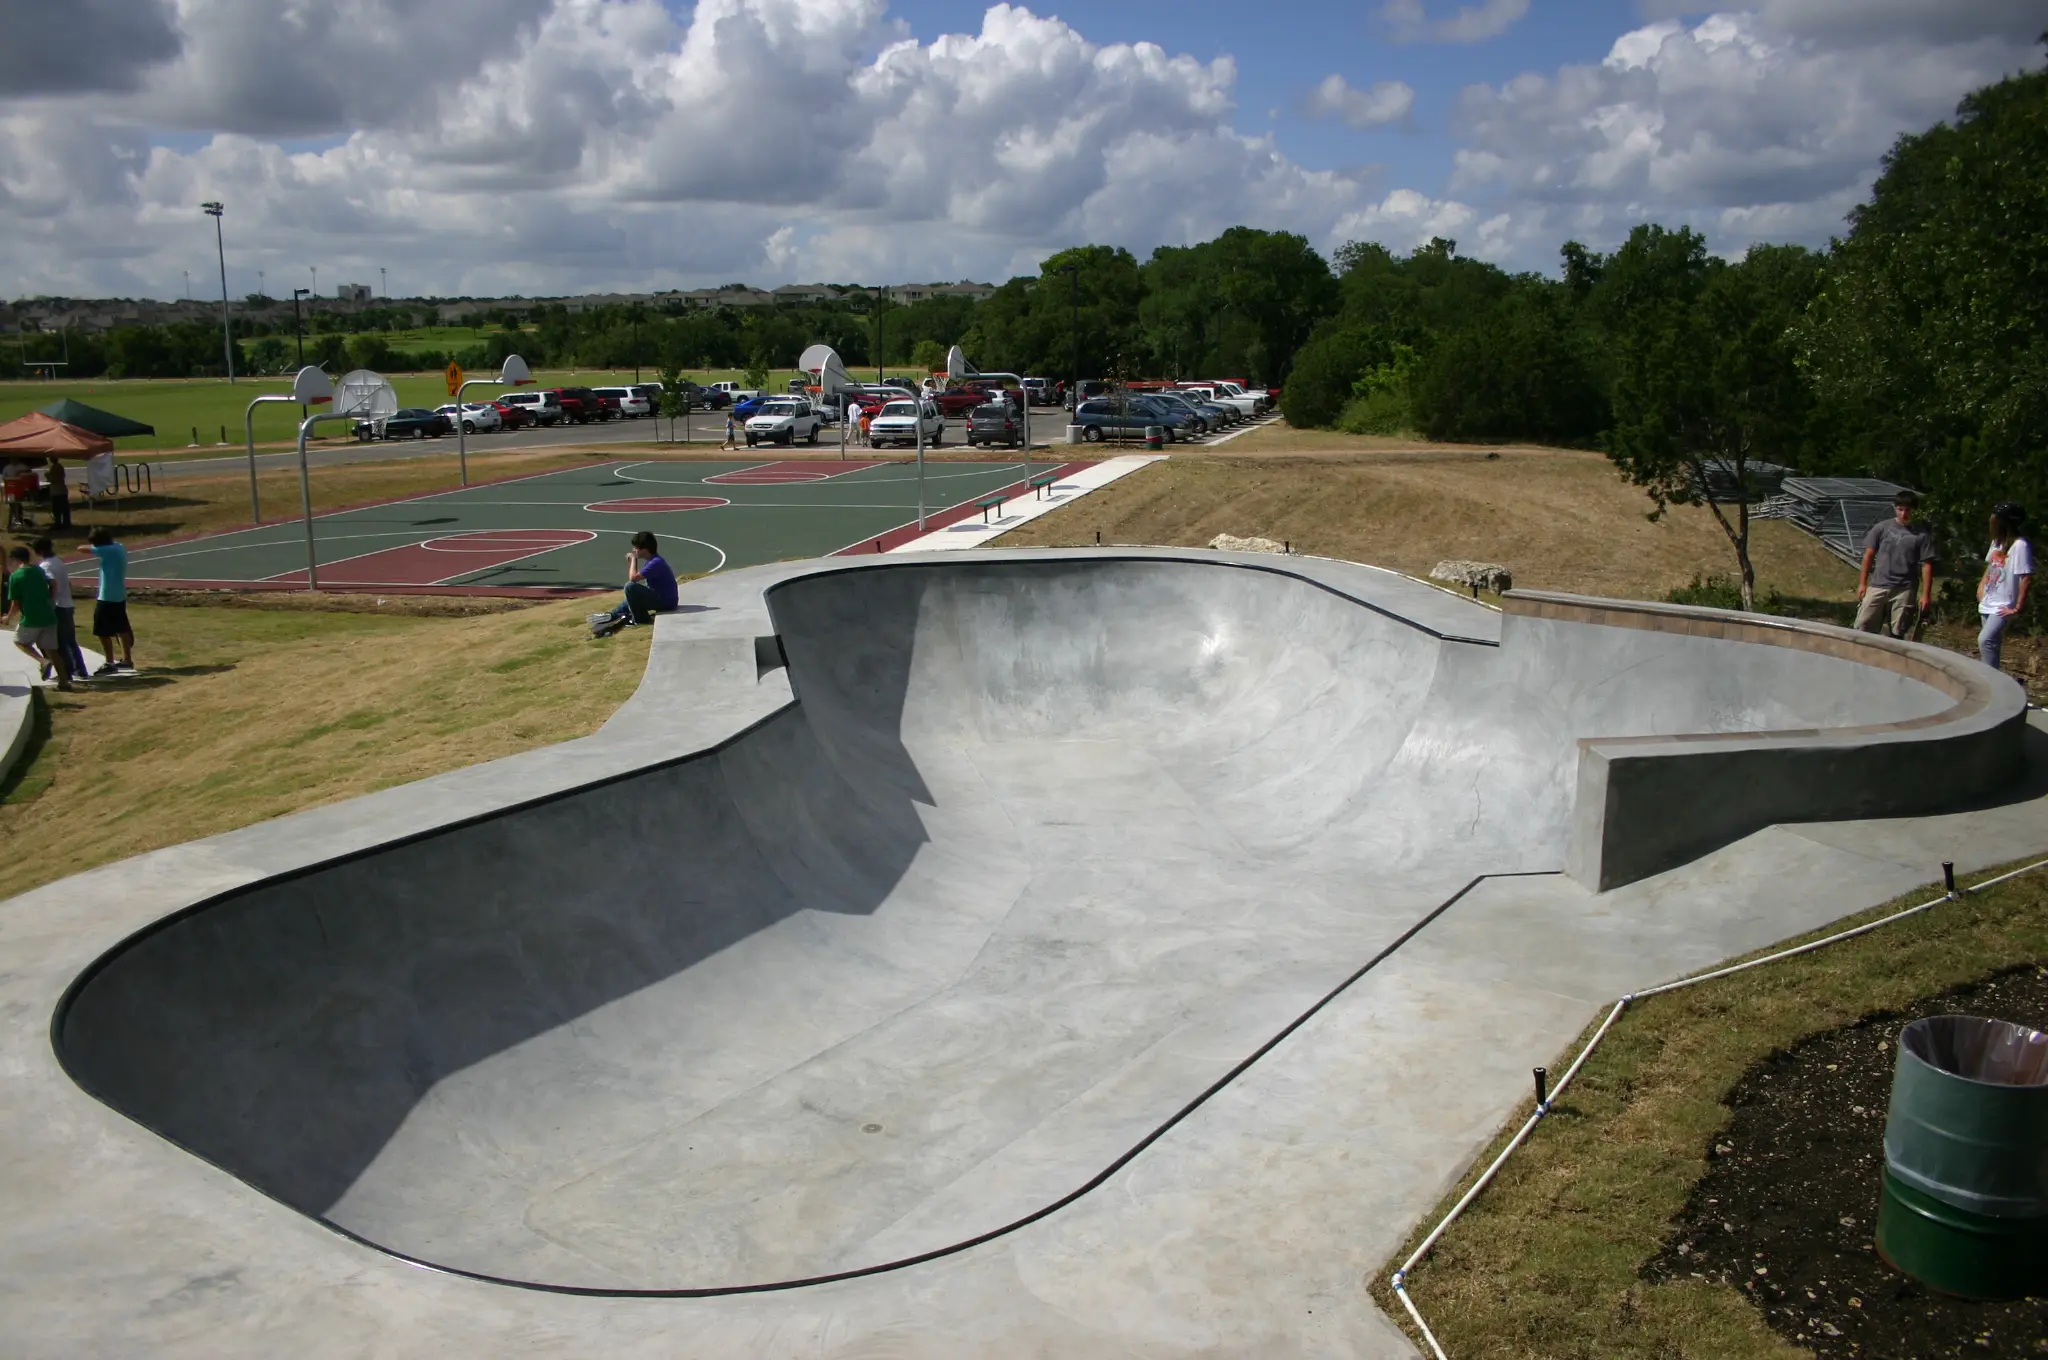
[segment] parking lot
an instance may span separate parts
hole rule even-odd
[[[466,440],[471,451],[486,452],[564,447],[582,448],[670,441],[671,423],[666,419],[640,418],[469,435]],[[344,439],[326,441],[309,451],[309,463],[317,467],[425,456],[445,456],[455,451],[453,438],[358,443]],[[188,459],[156,464],[158,477],[213,476],[247,468],[247,455],[239,451],[215,457]],[[1066,411],[1056,407],[1033,407],[1030,415],[1033,448],[1066,448]],[[699,412],[675,424],[675,438],[715,448],[724,439],[724,412]],[[1185,442],[1175,447],[1200,447],[1222,443],[1278,418],[1271,413],[1221,432]],[[966,447],[966,420],[947,420],[942,448],[959,449]],[[297,465],[296,451],[277,451],[258,454],[258,468],[270,469]],[[833,425],[821,436],[820,447],[838,445],[839,426]]]

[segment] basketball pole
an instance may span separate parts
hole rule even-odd
[[[307,439],[314,426],[324,420],[350,419],[352,414],[345,412],[315,412],[307,417],[299,426],[297,446],[302,495],[302,511],[309,583],[308,592],[318,592],[316,551],[310,490],[310,476],[308,464]]]
[[[297,404],[297,397],[292,394],[272,394],[259,396],[249,403],[245,415],[245,425],[252,518],[252,524],[261,525],[261,519],[256,454],[253,433],[253,415],[258,406],[267,403]]]

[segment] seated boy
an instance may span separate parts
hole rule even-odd
[[[656,536],[644,529],[633,536],[627,557],[628,574],[623,601],[615,610],[589,615],[593,637],[605,637],[628,624],[645,625],[651,623],[653,614],[675,610],[678,604],[678,584],[671,568],[658,554]]]

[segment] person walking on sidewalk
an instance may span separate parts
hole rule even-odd
[[[1894,518],[1878,523],[1866,534],[1857,594],[1859,604],[1854,623],[1856,630],[1903,639],[1911,637],[1917,619],[1931,608],[1935,551],[1932,537],[1925,526],[1912,522],[1918,499],[1914,492],[1902,490],[1894,498]]]
[[[2025,510],[2012,502],[2003,502],[1993,509],[1990,523],[1992,542],[1985,556],[1986,567],[1977,589],[1982,623],[1978,642],[1981,661],[1996,670],[2001,665],[2003,636],[2011,621],[2026,604],[2032,573],[2031,544],[2019,535],[2025,521]]]
[[[725,438],[720,448],[737,448],[738,434],[738,426],[736,417],[730,406],[725,413]]]
[[[132,654],[134,638],[128,614],[125,580],[128,558],[126,547],[116,542],[112,530],[105,526],[95,526],[89,534],[90,548],[99,563],[93,630],[105,659],[98,674],[105,675],[124,671],[134,673]],[[117,663],[114,653],[115,640],[120,642],[122,656]]]
[[[32,547],[39,560],[38,567],[50,583],[52,604],[56,614],[59,650],[63,653],[74,675],[83,678],[89,675],[89,670],[78,644],[74,596],[66,565],[57,554],[52,540],[47,536],[34,539]]]
[[[51,600],[49,580],[33,562],[27,548],[15,546],[9,554],[14,569],[7,580],[8,603],[0,620],[19,618],[14,645],[48,674],[53,669],[60,691],[74,689],[70,664],[58,642],[57,616]]]

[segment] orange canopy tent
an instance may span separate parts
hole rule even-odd
[[[63,422],[39,412],[32,412],[13,421],[0,425],[0,459],[11,457],[62,457],[83,458],[112,451],[113,443],[109,438]]]

